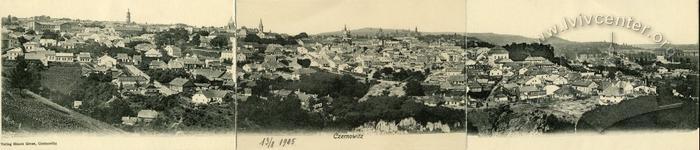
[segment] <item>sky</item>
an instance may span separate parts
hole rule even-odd
[[[698,0],[676,0],[670,1],[648,0],[543,0],[468,0],[467,5],[467,28],[469,32],[487,32],[513,34],[529,37],[538,37],[543,32],[556,24],[563,24],[563,18],[574,18],[580,14],[591,15],[629,16],[642,23],[650,26],[651,30],[659,33],[672,43],[679,44],[685,44],[698,43]],[[561,38],[577,41],[598,41],[609,40],[611,31],[615,33],[615,42],[619,42],[631,44],[649,44],[654,42],[650,38],[619,27],[605,26],[586,26],[588,27],[574,29],[560,34]]]
[[[83,19],[107,21],[126,21],[126,11],[130,8],[132,21],[139,23],[161,24],[182,23],[198,26],[224,26],[233,15],[233,0],[130,0],[2,0],[0,7],[0,15],[3,16],[11,15],[21,17],[28,17],[42,15],[46,15],[55,18],[59,18],[63,17],[75,19]]]
[[[552,26],[562,24],[565,18],[574,18],[580,14],[593,15],[628,16],[651,27],[652,31],[660,33],[669,42],[677,44],[698,43],[698,0],[675,0],[673,2],[652,0],[535,0],[399,0],[237,0],[237,20],[239,26],[256,27],[261,18],[267,31],[294,34],[305,32],[310,34],[342,30],[344,24],[350,29],[357,29],[367,27],[376,27],[398,29],[412,29],[417,27],[419,31],[430,32],[466,32],[476,32],[481,33],[486,32],[519,35],[536,38]],[[22,17],[41,15],[97,20],[124,21],[126,10],[130,9],[132,13],[132,20],[139,23],[182,23],[199,26],[222,26],[226,24],[234,11],[234,0],[111,0],[105,1],[83,0],[2,0],[0,7],[0,15],[5,16],[10,15]],[[567,31],[558,35],[563,38],[575,41],[600,41],[609,40],[610,33],[615,32],[616,42],[635,44],[653,42],[650,38],[622,28],[607,26],[588,26]]]
[[[441,32],[445,31],[458,32],[465,32],[465,0],[439,0],[439,4],[434,0],[237,0],[237,16],[238,26],[257,27],[261,18],[266,31],[293,34],[304,32],[314,34],[318,33],[342,30],[345,24],[350,29],[357,29],[367,27],[401,29],[413,29],[417,27],[419,31]]]

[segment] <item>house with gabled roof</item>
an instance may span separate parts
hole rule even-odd
[[[571,83],[572,87],[577,90],[585,94],[591,94],[598,86],[598,84],[592,81],[588,80],[575,80],[575,81]]]
[[[20,48],[16,48],[12,49],[8,51],[7,52],[3,57],[7,60],[14,60],[19,56],[24,56],[24,53],[22,49]]]
[[[154,110],[140,110],[137,116],[139,120],[147,123],[152,121],[156,119],[158,115],[158,112]]]
[[[132,59],[128,54],[124,53],[119,53],[116,55],[116,59],[120,62],[123,63],[130,63]]]
[[[168,84],[169,88],[173,90],[173,91],[182,92],[191,91],[193,90],[195,86],[193,82],[188,79],[182,78],[175,78]]]
[[[90,62],[92,61],[91,54],[92,53],[86,52],[80,52],[80,53],[76,55],[76,60],[79,62]]]
[[[168,67],[168,65],[164,62],[160,60],[154,60],[149,63],[149,68],[152,69],[167,69]]]
[[[145,52],[145,57],[158,58],[162,57],[162,56],[161,52],[154,48],[152,49],[151,49]]]
[[[212,103],[219,103],[223,102],[223,100],[229,93],[228,91],[220,90],[201,90],[203,91],[199,91],[192,96],[192,103],[194,103],[200,105]]]
[[[184,68],[184,64],[181,60],[177,59],[172,59],[174,60],[170,60],[168,63],[168,68],[173,69],[180,69]]]
[[[56,53],[55,58],[56,56],[56,62],[73,62],[75,58],[74,54],[72,53]]]
[[[98,66],[104,66],[106,68],[111,68],[117,64],[117,60],[107,55],[103,55],[102,57],[98,58]]]
[[[523,86],[522,88],[521,86],[519,90],[520,94],[520,99],[523,100],[534,99],[538,98],[542,98],[546,96],[546,91],[543,90],[543,89],[536,86]]]
[[[165,52],[166,50],[167,55],[174,57],[181,57],[182,55],[182,49],[176,46],[170,45],[169,45],[164,48]]]

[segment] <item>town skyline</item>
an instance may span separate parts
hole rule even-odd
[[[7,0],[0,8],[0,15],[4,17],[9,15],[22,18],[28,17],[45,15],[54,18],[67,18],[84,20],[125,22],[127,10],[131,12],[131,20],[136,23],[141,24],[176,24],[181,23],[200,27],[203,26],[214,26],[216,27],[225,26],[233,15],[233,1],[219,0],[207,0],[203,2],[197,2],[180,0],[170,1],[159,0],[149,1],[128,0],[122,1],[108,1],[70,0],[64,3],[49,2],[42,0],[31,0],[27,1],[13,0]],[[189,11],[184,10],[207,10],[206,15],[203,12]],[[232,6],[213,8],[210,6]],[[36,5],[25,5],[31,3]]]
[[[435,3],[431,1],[421,0],[394,1],[396,0],[364,2],[368,0],[352,1],[347,0],[333,1],[311,0],[290,1],[268,0],[240,0],[236,2],[238,7],[237,16],[238,26],[257,27],[261,18],[266,27],[266,31],[271,30],[278,33],[297,34],[301,31],[310,34],[314,34],[326,32],[339,31],[343,29],[343,25],[347,25],[349,28],[356,29],[353,27],[380,27],[386,29],[412,29],[417,26],[421,32],[465,32],[464,4],[464,0],[449,0],[439,3]],[[281,6],[291,6],[273,10],[267,9],[271,3]],[[260,10],[270,10],[268,11],[258,11]]]

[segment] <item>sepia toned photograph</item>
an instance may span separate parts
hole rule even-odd
[[[2,136],[42,133],[150,134],[183,134],[203,132],[228,132],[234,129],[234,117],[233,92],[234,82],[231,58],[233,1],[210,1],[203,3],[184,1],[173,2],[157,1],[116,1],[94,2],[74,0],[67,3],[40,1],[3,1],[2,34]],[[210,7],[217,3],[221,7]]]
[[[399,144],[419,142],[415,145],[443,145],[449,149],[463,149],[465,144],[465,127],[466,90],[464,58],[465,54],[465,2],[461,0],[435,2],[419,0],[399,1],[341,1],[307,0],[290,1],[274,0],[238,0],[236,4],[236,66],[238,81],[237,87],[239,148],[286,148],[273,143],[293,139],[298,147],[309,145],[305,139],[320,139],[313,142],[329,143],[318,148],[331,148],[335,145],[376,145],[371,143]],[[420,143],[421,139],[436,139],[446,140],[432,144]]]
[[[643,150],[672,149],[687,150],[698,149],[700,97],[699,1],[681,0],[671,2],[647,0],[624,0],[620,1],[586,0],[574,1],[540,0],[517,1],[501,0],[210,0],[199,1],[179,0],[2,0],[0,4],[0,104],[0,149],[76,150],[89,149],[203,149],[242,150],[343,149],[421,150],[572,149],[626,149]]]
[[[368,133],[441,133],[464,132],[466,85],[464,81],[464,12],[463,1],[450,1],[442,3],[434,3],[425,1],[385,2],[363,1],[332,1],[307,0],[299,1],[237,1],[237,73],[239,77],[238,96],[240,101],[238,126],[240,131],[260,132],[277,131],[307,132],[330,131]],[[256,11],[262,8],[274,9],[266,12]],[[281,3],[270,7],[268,3]],[[380,7],[392,4],[391,8]],[[457,4],[450,7],[446,4]]]
[[[597,1],[554,1],[542,0],[514,2],[510,1],[469,0],[467,6],[467,18],[468,44],[466,52],[466,84],[469,88],[468,123],[470,133],[482,135],[543,134],[589,132],[604,134],[609,132],[626,131],[693,131],[698,129],[698,96],[700,89],[698,74],[698,11],[697,1],[686,1],[670,3],[655,1],[623,1],[619,2]],[[499,10],[497,14],[488,12],[492,10]]]

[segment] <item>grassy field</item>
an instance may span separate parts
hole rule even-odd
[[[88,132],[111,133],[120,133],[124,131],[105,123],[60,106],[38,95],[31,92],[20,92],[16,90],[3,90],[2,112],[3,116],[2,125],[3,132],[27,133],[56,132]]]
[[[41,86],[51,89],[50,90],[58,92],[67,95],[74,89],[81,77],[81,66],[53,66],[41,72]]]

